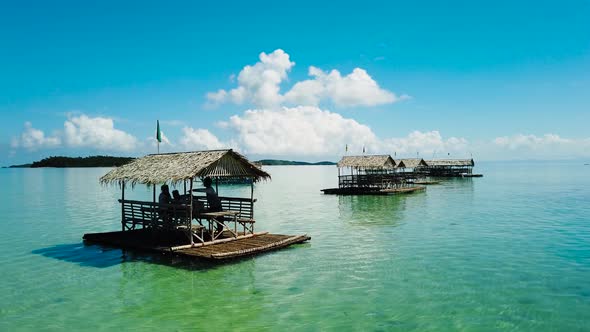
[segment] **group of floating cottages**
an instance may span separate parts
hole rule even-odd
[[[84,234],[85,241],[124,248],[150,251],[180,256],[218,260],[246,256],[277,249],[311,240],[308,235],[286,235],[255,231],[254,183],[272,178],[267,172],[232,149],[148,155],[116,168],[100,178],[102,185],[116,185],[121,189],[120,208],[121,231]],[[472,176],[473,160],[452,160],[394,159],[389,155],[364,155],[360,156],[345,156],[338,163],[338,188],[321,190],[326,194],[389,194],[424,190],[425,177],[444,176]],[[218,184],[241,183],[250,185],[250,197],[232,197],[219,195]],[[212,208],[203,189],[196,189],[195,185],[208,178],[214,183],[219,200],[214,201],[222,207]],[[126,190],[132,190],[137,184],[146,185],[152,189],[152,200],[131,200],[126,197]],[[163,184],[174,186],[179,192],[171,203],[163,203],[157,198]]]
[[[382,195],[420,191],[426,188],[419,184],[432,184],[437,182],[426,179],[432,177],[480,177],[482,174],[473,174],[474,159],[449,159],[427,160],[419,158],[399,159],[395,160],[389,155],[362,155],[360,156],[345,156],[337,163],[338,171],[338,188],[322,189],[323,194],[355,195],[359,194],[372,195]]]
[[[121,190],[120,206],[121,212],[121,231],[85,234],[83,238],[87,241],[124,248],[144,250],[195,258],[218,259],[227,259],[255,254],[288,246],[292,244],[308,241],[310,237],[306,235],[292,235],[270,234],[266,232],[255,232],[254,198],[253,184],[261,180],[270,180],[269,174],[232,150],[206,151],[148,155],[116,168],[100,178],[100,183],[118,185]],[[219,195],[222,209],[211,209],[206,196],[194,186],[207,176],[213,180],[217,189],[217,183],[235,180],[250,184],[250,197],[229,197]],[[138,183],[152,187],[153,196],[151,201],[128,200],[125,196],[126,188],[133,189]],[[157,195],[162,184],[168,184],[182,190],[179,200],[169,204],[158,202]]]

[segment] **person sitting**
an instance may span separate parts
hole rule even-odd
[[[160,205],[167,204],[165,205],[171,204],[172,200],[169,190],[169,186],[165,184],[161,186],[161,192],[159,196],[158,202]],[[171,217],[169,209],[169,207],[164,207],[160,206],[159,210],[159,214],[162,220],[166,223],[170,223],[171,221]]]
[[[207,193],[206,194],[207,201],[208,205],[208,209],[204,212],[218,212],[222,211],[222,206],[221,201],[216,191],[212,187],[212,180],[209,176],[203,179],[203,184],[205,188],[194,189],[194,191]],[[217,223],[217,232],[223,231],[223,226],[221,223]],[[217,220],[223,223],[223,217],[218,217]]]
[[[170,204],[172,200],[169,190],[169,189],[168,185],[165,184],[161,186],[161,192],[159,195],[159,201],[158,199],[159,204]]]
[[[172,193],[172,202],[178,204],[184,203],[184,200],[180,195],[178,190],[173,190]]]

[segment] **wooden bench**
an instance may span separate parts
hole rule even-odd
[[[162,204],[150,202],[129,200],[118,200],[122,205],[122,219],[123,229],[131,230],[139,226],[143,228],[150,227],[154,228],[159,227],[165,227],[187,228],[190,223],[190,215],[189,206],[176,204]],[[203,227],[199,225],[194,227]]]
[[[252,200],[248,198],[232,197],[219,196],[221,203],[223,211],[233,211],[239,213],[236,220],[239,224],[243,225],[244,229],[244,234],[247,231],[254,234],[254,226],[255,222],[254,215],[254,202],[256,202],[256,198]],[[206,198],[206,196],[194,196],[193,199],[203,204],[204,208],[207,209],[209,208]]]

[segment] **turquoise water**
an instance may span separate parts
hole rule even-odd
[[[310,243],[256,257],[219,265],[189,262],[179,259],[139,254],[81,243],[82,233],[120,229],[117,187],[101,187],[97,180],[107,169],[0,169],[0,181],[7,190],[0,204],[0,331],[39,330],[316,330],[437,331],[554,330],[569,331],[590,330],[590,167],[579,163],[480,163],[475,170],[486,174],[484,178],[449,180],[422,193],[382,197],[324,196],[318,190],[336,185],[336,170],[334,166],[302,167],[267,167],[274,180],[255,186],[257,229],[286,234],[307,233],[313,237]],[[249,194],[249,187],[231,186],[220,188],[220,194]],[[129,196],[136,198],[151,198],[151,190],[138,185]]]

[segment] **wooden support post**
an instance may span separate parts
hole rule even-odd
[[[252,178],[251,187],[251,214],[250,218],[253,219],[254,219],[254,200],[253,196],[254,190],[254,178]],[[252,223],[252,234],[254,231],[254,227]],[[245,225],[244,223],[244,235],[245,233]]]
[[[188,229],[189,233],[191,246],[194,244],[192,230],[193,209],[193,198],[192,194],[193,180],[191,177],[190,181],[189,190],[190,194],[189,221],[189,225]],[[185,183],[185,193],[186,191],[186,181]]]
[[[121,215],[122,231],[125,231],[125,222],[124,213],[125,195],[125,182],[123,181],[121,181],[122,194],[121,195]]]

